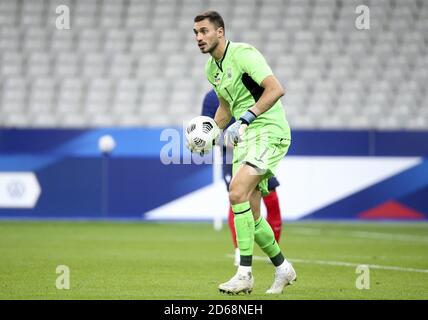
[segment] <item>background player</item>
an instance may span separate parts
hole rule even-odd
[[[268,186],[269,194],[263,197],[263,201],[266,207],[267,211],[266,219],[274,233],[275,239],[278,243],[280,238],[282,229],[282,221],[278,197],[276,191],[276,187],[278,187],[279,183],[275,176],[268,180]],[[212,88],[204,97],[202,109],[202,115],[214,118],[219,105],[219,101],[215,92]],[[223,178],[226,184],[227,190],[229,190],[229,186],[232,176],[232,163],[225,160],[232,158],[233,148],[227,146],[223,143],[223,157],[222,168]],[[230,204],[228,215],[228,223],[231,233],[235,252],[234,265],[239,266],[240,252],[236,240],[236,233],[234,223],[234,215]],[[224,129],[225,131],[235,120],[232,116],[231,120]]]
[[[211,55],[206,64],[205,70],[208,80],[213,86],[219,99],[219,105],[214,118],[220,129],[224,129],[233,116],[236,120],[225,132],[225,144],[234,146],[233,163],[233,176],[229,188],[229,199],[232,205],[238,246],[240,250],[240,264],[236,274],[228,281],[219,285],[219,291],[230,293],[251,292],[254,285],[254,279],[252,273],[252,260],[255,241],[270,259],[276,268],[274,283],[266,293],[273,294],[281,293],[284,287],[296,280],[296,274],[292,266],[284,257],[275,238],[271,227],[260,214],[261,196],[268,194],[267,181],[274,175],[277,165],[287,152],[291,141],[291,134],[280,99],[284,95],[284,91],[262,55],[252,46],[241,43],[233,43],[225,38],[224,20],[217,12],[209,11],[195,17],[193,30],[200,51]]]

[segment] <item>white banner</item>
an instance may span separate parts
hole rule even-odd
[[[41,189],[35,174],[31,172],[0,172],[0,208],[34,208],[41,193]]]
[[[283,220],[294,220],[299,219],[317,210],[407,169],[421,162],[421,158],[415,157],[313,157],[296,156],[285,158],[278,166],[277,175],[280,185],[277,189]],[[220,214],[222,218],[226,220],[229,206],[228,196],[224,182],[222,180],[196,191],[157,208],[147,213],[145,217],[152,220],[178,220],[183,219],[208,220]],[[261,214],[266,215],[265,205],[261,205]]]

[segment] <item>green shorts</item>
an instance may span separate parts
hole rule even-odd
[[[283,159],[287,152],[291,143],[291,140],[286,138],[273,137],[269,137],[269,134],[260,130],[254,131],[247,129],[243,137],[243,140],[234,148],[233,155],[233,167],[232,172],[233,176],[243,163],[256,168],[258,174],[262,176],[258,187],[264,197],[269,193],[268,186],[268,179],[275,175],[278,164]]]

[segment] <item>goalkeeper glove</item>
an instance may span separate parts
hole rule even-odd
[[[242,137],[245,132],[245,131],[250,124],[256,119],[256,116],[252,111],[248,110],[247,111],[244,115],[239,118],[239,120],[234,123],[227,129],[225,133],[225,138],[224,136],[226,146],[235,146],[240,142],[242,141]]]

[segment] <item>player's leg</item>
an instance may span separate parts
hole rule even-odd
[[[257,187],[256,189],[254,189],[250,197],[250,203],[253,216],[255,222],[261,215],[261,200],[262,198],[260,190],[259,191]]]
[[[265,292],[271,294],[277,294],[282,293],[284,288],[296,280],[296,273],[292,265],[286,260],[274,238],[274,234],[269,224],[263,219],[259,219],[256,223],[256,241],[258,244],[271,260],[275,267],[274,281],[270,289]],[[270,152],[267,153],[264,159],[267,164],[266,169],[266,174],[259,184],[259,188],[262,192],[262,196],[269,194],[268,185],[268,179],[273,176],[279,163],[284,157],[288,150],[290,144],[289,140],[273,137],[268,139],[268,144]]]
[[[278,266],[285,260],[282,255],[278,244],[275,238],[274,232],[272,227],[267,221],[260,213],[261,191],[255,188],[250,198],[250,202],[252,211],[255,222],[255,241],[260,247],[268,256],[274,264],[276,266]]]
[[[280,266],[284,261],[286,261],[281,252],[281,250],[276,240],[275,241],[274,233],[270,225],[262,215],[258,214],[259,215],[254,215],[255,223],[255,241],[276,267]],[[260,202],[261,196],[261,192],[255,189],[251,197],[251,203],[255,203]]]
[[[227,282],[219,285],[219,290],[223,292],[234,293],[247,292],[251,292],[254,284],[254,279],[252,275],[252,260],[254,244],[254,217],[251,209],[250,198],[254,189],[255,189],[261,178],[256,169],[246,164],[242,164],[233,177],[229,189],[229,199],[231,203],[234,214],[234,221],[237,238],[237,243],[240,250],[240,263],[236,275]]]
[[[267,210],[267,214],[266,219],[269,224],[272,228],[275,236],[275,239],[278,243],[280,238],[282,229],[282,221],[279,200],[276,191],[276,187],[280,186],[278,181],[274,176],[268,180],[268,186],[269,194],[262,198]]]
[[[250,199],[261,178],[256,169],[249,165],[243,164],[238,170],[232,180],[229,191],[229,199],[231,203],[234,214],[235,229],[237,236],[237,242],[241,252],[241,266],[251,266],[252,261],[254,234],[254,221],[253,212],[251,206]],[[256,208],[256,214],[260,215],[260,203],[258,203]],[[254,202],[252,206],[256,206]]]
[[[266,291],[266,293],[273,294],[277,294],[282,293],[284,287],[292,283],[296,278],[296,274],[293,267],[285,258],[275,238],[274,233],[271,227],[264,217],[260,215],[255,222],[255,241],[262,250],[269,258],[272,263],[275,267],[275,276],[273,284],[270,289]],[[259,187],[263,194],[268,194],[267,179],[265,179],[260,182]],[[253,197],[259,198],[258,192],[254,193]]]
[[[266,219],[270,226],[272,227],[276,241],[279,242],[281,236],[282,228],[282,221],[280,208],[279,204],[279,200],[277,195],[276,190],[272,190],[267,196],[263,197],[263,201],[266,207],[267,211]]]
[[[245,157],[244,162],[257,164],[258,171],[262,174],[258,187],[263,197],[269,194],[268,185],[268,179],[274,176],[277,167],[279,163],[284,157],[290,144],[289,140],[273,137],[268,137],[260,135],[254,142]],[[275,267],[275,276],[274,281],[271,287],[266,293],[273,294],[277,294],[282,292],[284,287],[292,283],[296,278],[296,274],[293,267],[285,258],[282,253],[278,244],[275,240],[273,230],[264,218],[260,216],[255,223],[255,241],[270,259]]]
[[[234,223],[234,216],[231,204],[229,207],[228,219],[228,223],[232,238],[232,240],[234,248],[236,248],[238,247],[236,239],[236,233]]]
[[[239,249],[237,245],[235,228],[234,223],[234,216],[231,204],[229,206],[228,219],[228,223],[229,229],[231,233],[234,250],[234,265],[237,266],[239,265],[240,254]],[[224,148],[223,151],[224,155],[222,168],[223,178],[228,191],[229,187],[232,177],[232,164],[229,160],[230,156],[229,152],[232,152],[228,149]]]
[[[234,222],[234,215],[231,204],[229,207],[228,218],[228,225],[231,233],[233,245],[234,247],[234,266],[238,267],[239,266],[240,258],[240,251],[237,244],[236,236],[236,232]]]

